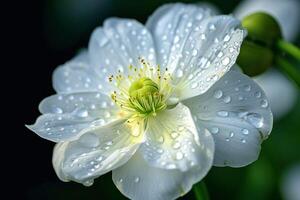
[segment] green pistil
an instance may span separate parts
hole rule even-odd
[[[159,111],[165,109],[166,107],[164,100],[163,95],[159,93],[159,88],[158,84],[157,84],[149,78],[140,78],[140,79],[132,83],[132,84],[129,89],[129,93],[130,99],[129,97],[130,106],[134,109],[140,114],[146,116],[151,114],[154,115]]]

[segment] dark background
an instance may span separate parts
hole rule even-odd
[[[0,189],[9,194],[9,198],[0,198],[4,199],[47,199],[62,199],[67,200],[88,199],[125,199],[114,186],[111,180],[111,174],[98,178],[93,186],[88,188],[76,183],[63,183],[56,176],[51,163],[53,143],[40,138],[24,127],[25,124],[32,124],[39,115],[38,104],[44,98],[54,93],[51,83],[52,72],[57,66],[67,61],[74,56],[79,49],[87,47],[89,37],[93,29],[101,24],[105,18],[112,16],[135,18],[142,22],[159,6],[168,1],[150,0],[133,1],[115,0],[41,0],[39,1],[22,1],[10,2],[10,5],[2,5],[2,19],[1,32],[6,35],[2,38],[2,50],[4,50],[2,66],[2,74],[1,78],[3,91],[1,96],[4,101],[2,113],[2,139],[1,143],[2,155],[1,166],[4,167],[2,173],[4,188]],[[283,174],[289,166],[300,160],[299,145],[300,145],[299,122],[300,117],[299,110],[300,106],[298,101],[296,108],[287,116],[279,122],[275,123],[271,138],[263,143],[261,156],[257,162],[246,167],[237,169],[227,168],[213,168],[205,179],[207,184],[211,199],[281,199],[280,185]],[[230,13],[240,0],[225,1],[221,0],[209,1],[220,8],[223,13]],[[184,199],[193,199],[192,194],[188,194]]]

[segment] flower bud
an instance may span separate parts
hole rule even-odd
[[[273,62],[274,54],[274,46],[278,40],[282,38],[282,35],[280,27],[277,21],[270,15],[266,13],[260,12],[256,12],[245,17],[242,21],[242,26],[249,32],[241,47],[240,53],[237,62],[242,69],[243,69],[244,73],[250,76],[254,76],[258,75],[262,73],[272,66]]]

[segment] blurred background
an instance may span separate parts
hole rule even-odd
[[[69,60],[82,48],[86,48],[91,33],[95,27],[102,25],[104,19],[113,16],[129,18],[134,18],[144,23],[149,15],[159,6],[170,1],[158,0],[42,0],[34,2],[29,1],[23,2],[12,2],[10,7],[3,6],[2,10],[9,10],[3,19],[9,23],[2,26],[8,33],[10,39],[6,41],[10,47],[4,50],[10,54],[8,58],[10,65],[4,65],[12,71],[7,76],[11,77],[7,83],[14,83],[8,90],[8,99],[14,106],[9,107],[8,124],[2,125],[9,130],[2,133],[12,138],[3,141],[5,147],[3,162],[8,169],[2,173],[7,178],[6,185],[15,192],[10,192],[10,197],[17,195],[19,199],[71,200],[84,199],[88,200],[111,199],[127,199],[121,195],[112,182],[110,173],[98,178],[92,187],[87,187],[74,183],[63,183],[56,176],[51,163],[53,143],[40,138],[24,127],[24,124],[32,124],[39,115],[38,104],[45,97],[54,94],[51,81],[52,72],[59,65]],[[300,180],[296,181],[296,186],[289,186],[291,177],[295,177],[294,173],[300,173],[295,170],[300,163],[300,110],[299,89],[291,89],[292,96],[282,95],[276,98],[282,106],[288,105],[288,109],[276,119],[270,138],[263,143],[260,157],[255,163],[243,168],[221,168],[213,167],[205,179],[211,199],[250,200],[254,199],[258,200],[281,199],[293,200],[298,198],[289,197],[289,189],[294,187],[300,191]],[[237,0],[212,0],[207,2],[219,9],[220,13],[228,14],[234,11],[241,1]],[[194,199],[192,192],[181,199]],[[299,46],[299,33],[294,42]],[[181,1],[183,2],[198,3],[202,1]]]

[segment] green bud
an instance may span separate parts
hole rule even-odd
[[[247,38],[255,42],[258,42],[265,46],[272,47],[278,40],[282,38],[282,35],[280,27],[278,23],[275,18],[268,14],[263,12],[256,12],[245,17],[242,21],[242,26],[247,29],[248,33]]]
[[[130,97],[138,98],[139,97],[146,96],[152,94],[153,94],[159,91],[158,85],[153,81],[149,78],[141,78],[138,80],[133,82],[129,89],[129,93]]]
[[[264,72],[272,65],[273,61],[273,53],[271,49],[254,43],[248,40],[244,41],[241,47],[240,53],[237,59],[237,61],[238,65],[242,68],[243,72],[249,76],[255,76],[260,74]]]
[[[280,27],[277,21],[270,15],[266,13],[260,12],[256,12],[245,17],[242,21],[242,26],[249,32],[241,47],[240,53],[237,62],[246,74],[250,76],[255,76],[260,74],[267,70],[270,66],[271,67],[274,61],[274,47],[278,40],[282,38],[282,35]]]

